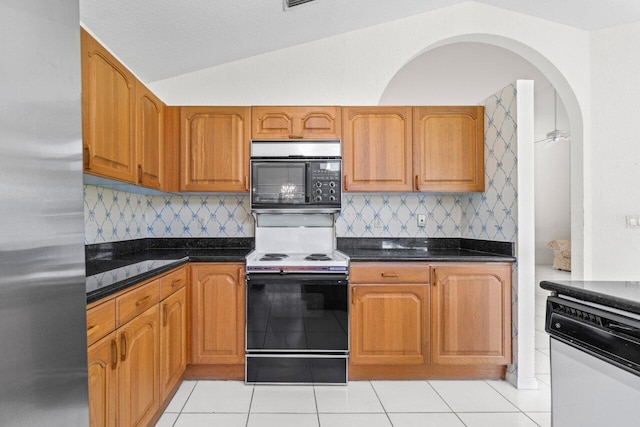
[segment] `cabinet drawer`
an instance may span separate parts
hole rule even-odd
[[[184,267],[168,274],[160,279],[160,299],[162,300],[172,294],[186,285],[187,281],[187,269]]]
[[[115,329],[116,310],[115,305],[115,300],[111,300],[107,302],[94,307],[87,311],[87,345],[90,345],[102,338]]]
[[[121,296],[116,299],[117,311],[117,326],[120,327],[138,315],[142,313],[151,307],[158,304],[160,292],[159,280],[155,280]]]
[[[429,283],[429,265],[425,263],[351,263],[350,274],[350,283]]]

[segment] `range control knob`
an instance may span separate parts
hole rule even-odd
[[[335,189],[331,188],[329,192],[331,193],[329,194],[335,194],[336,190],[335,192]]]
[[[316,194],[320,194],[318,195],[322,194],[322,189],[316,189]]]
[[[330,196],[329,200],[331,201],[335,201],[336,200],[335,196],[331,195],[333,196]]]
[[[315,197],[315,201],[322,201],[322,197],[318,195],[318,196]]]
[[[331,181],[329,184],[330,187],[334,187],[336,186],[335,182]]]
[[[319,181],[318,180],[315,184],[316,187],[321,187],[322,185],[323,184]]]

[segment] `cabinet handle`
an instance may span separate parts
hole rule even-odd
[[[172,281],[170,285],[171,287],[172,288],[173,288],[181,283],[181,279],[176,280]]]
[[[142,166],[140,163],[138,166],[138,184],[142,184],[142,175],[143,173]]]
[[[397,273],[388,273],[384,272],[380,274],[382,275],[380,276],[387,278],[397,278],[401,276]]]
[[[117,341],[115,339],[111,339],[111,367],[112,369],[116,369],[118,360]]]
[[[147,300],[151,297],[151,295],[147,295],[147,296],[137,301],[136,300],[135,306],[138,307],[140,306]]]
[[[238,286],[241,287],[245,279],[244,276],[244,269],[242,268],[238,268],[238,276],[239,278],[238,282]]]
[[[344,175],[343,179],[344,185],[344,190],[347,191],[348,191],[348,175]]]
[[[290,134],[289,137],[291,139],[303,139],[304,137],[305,136],[301,135]]]
[[[355,304],[356,297],[355,294],[355,287],[352,287],[351,290],[351,303],[352,305]]]
[[[85,147],[84,145],[84,153],[85,151],[84,161],[85,169],[90,170],[91,168],[91,151],[90,146],[86,145]]]
[[[127,352],[127,342],[126,333],[122,333],[121,338],[120,336],[121,352],[121,360],[124,361],[126,360]]]
[[[162,314],[163,318],[163,326],[166,326],[167,324],[167,303],[163,304]]]
[[[419,181],[419,175],[415,175],[414,181],[415,185],[415,190],[419,191],[420,190]]]
[[[97,327],[99,325],[95,324],[97,325],[92,325],[87,328],[87,333],[88,333]]]
[[[245,191],[249,191],[249,179],[247,175],[244,176],[244,181]]]

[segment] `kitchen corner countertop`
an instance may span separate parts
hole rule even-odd
[[[239,238],[235,239],[147,239],[92,245],[86,246],[86,277],[87,303],[91,303],[138,283],[171,270],[189,262],[244,262],[246,256],[252,249],[253,239]]]
[[[539,284],[541,288],[574,298],[633,313],[640,314],[640,282],[630,281],[543,281]]]
[[[369,238],[365,239],[357,238],[338,238],[338,249],[350,257],[351,262],[409,262],[413,261],[448,262],[515,262],[517,258],[513,257],[513,244],[509,242],[498,242],[482,240],[455,238],[429,238],[425,239],[405,238]]]

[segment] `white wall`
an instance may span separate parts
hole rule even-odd
[[[640,214],[640,22],[592,33],[592,71],[593,77],[592,92],[593,96],[591,129],[593,137],[592,156],[593,160],[589,166],[593,191],[588,196],[593,199],[591,214],[593,243],[592,274],[595,278],[625,280],[637,280],[640,276],[640,229],[626,229],[625,224],[625,214]]]

